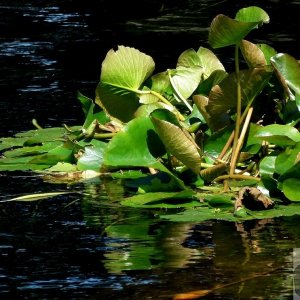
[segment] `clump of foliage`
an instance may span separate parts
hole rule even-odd
[[[275,49],[265,44],[255,44],[245,39],[250,32],[269,22],[269,15],[260,7],[252,6],[239,10],[234,19],[224,15],[217,15],[211,23],[208,40],[212,49],[232,47],[235,67],[233,72],[227,72],[224,66],[211,49],[201,47],[197,50],[189,49],[180,54],[175,68],[154,74],[155,64],[151,57],[133,48],[121,46],[108,52],[102,64],[100,81],[96,89],[95,100],[78,93],[78,98],[82,105],[85,116],[84,124],[79,126],[44,129],[40,128],[18,134],[14,137],[1,139],[0,149],[2,153],[0,161],[0,170],[30,170],[42,172],[55,178],[55,174],[84,174],[88,171],[96,172],[98,176],[109,175],[114,178],[122,178],[126,187],[135,194],[122,200],[122,204],[137,207],[162,208],[182,208],[160,217],[178,221],[197,221],[214,218],[230,220],[242,220],[295,214],[299,212],[300,190],[300,134],[297,126],[300,119],[300,66],[298,60],[286,53],[277,53]]]

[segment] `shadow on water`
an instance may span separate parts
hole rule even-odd
[[[106,181],[72,184],[53,184],[26,173],[0,174],[1,186],[1,200],[24,194],[54,191],[71,191],[70,195],[32,202],[0,202],[0,297],[5,299],[171,299],[175,294],[206,289],[213,289],[204,299],[290,299],[292,294],[293,249],[299,247],[299,217],[254,221],[237,224],[218,221],[199,223],[173,223],[160,220],[155,210],[140,210],[120,206],[118,199],[125,193],[116,182]],[[0,105],[1,126],[0,136],[9,136],[19,131],[32,129],[31,119],[36,118],[43,127],[82,124],[83,118],[75,92],[80,91],[92,98],[99,77],[101,64],[108,50],[121,44],[134,47],[152,56],[156,63],[157,71],[172,68],[181,52],[189,48],[207,47],[207,30],[212,19],[218,12],[232,16],[237,9],[247,5],[259,5],[270,14],[271,23],[253,34],[251,38],[258,42],[266,42],[278,50],[287,52],[298,58],[299,33],[296,29],[299,24],[300,1],[252,1],[155,1],[133,1],[117,3],[113,1],[34,1],[30,2],[6,0],[0,6],[0,86],[1,90]],[[223,288],[216,289],[219,285],[238,282]],[[132,6],[137,7],[137,12],[133,13]],[[230,58],[226,63],[231,64]]]

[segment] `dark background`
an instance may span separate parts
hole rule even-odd
[[[57,1],[53,0],[33,1],[1,1],[0,9],[0,136],[9,136],[19,131],[25,131],[33,128],[31,121],[34,117],[42,127],[60,126],[64,123],[71,125],[80,125],[83,121],[83,115],[75,94],[79,91],[92,98],[100,75],[101,63],[110,49],[121,45],[134,47],[153,57],[156,64],[156,72],[175,67],[178,56],[188,48],[210,47],[207,43],[208,28],[213,18],[220,13],[233,17],[239,8],[254,5],[260,6],[270,15],[271,23],[252,33],[248,38],[255,42],[265,42],[274,47],[279,52],[287,52],[299,59],[299,23],[300,1],[285,1],[268,0],[264,1],[198,0],[154,0],[107,1],[95,0],[73,0]],[[234,51],[229,48],[215,51],[229,68]]]

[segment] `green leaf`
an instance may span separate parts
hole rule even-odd
[[[235,19],[230,18],[222,14],[216,16],[213,20],[210,26],[208,40],[211,47],[215,48],[219,48],[238,44],[241,40],[245,38],[250,31],[256,28],[263,23],[267,23],[269,20],[269,18],[265,11],[260,8],[256,7],[250,7],[239,10],[236,15]]]
[[[159,138],[154,129],[154,127],[150,119],[146,117],[140,117],[131,121],[120,131],[114,136],[108,144],[104,153],[104,164],[110,166],[122,167],[129,166],[151,167],[157,164],[157,157],[163,154],[163,150],[164,148]]]
[[[279,124],[273,124],[265,126],[258,130],[255,136],[260,139],[267,141],[272,144],[278,145],[279,146],[285,146],[294,145],[298,142],[300,142],[300,134],[298,130],[292,126]]]
[[[28,157],[6,158],[0,159],[0,171],[14,171],[19,170],[17,171],[35,170],[33,171],[42,170],[48,168],[53,164],[46,164],[48,163],[43,164],[39,164],[31,163],[32,157]]]
[[[282,190],[285,196],[290,200],[299,202],[300,200],[300,188],[299,190],[300,183],[300,179],[294,178],[289,178],[285,180],[284,179],[282,186]]]
[[[196,193],[190,189],[185,191],[177,192],[162,192],[148,193],[140,195],[136,195],[131,197],[129,197],[122,201],[121,202],[122,205],[134,207],[144,207],[171,208],[190,207],[194,207],[200,205],[200,201],[195,198]]]
[[[268,14],[262,9],[259,7],[255,6],[251,6],[249,7],[243,8],[238,11],[235,17],[236,20],[243,22],[256,22],[261,25],[263,23],[269,23],[270,19]]]
[[[201,167],[201,157],[198,149],[194,141],[192,141],[192,137],[189,138],[183,129],[167,121],[154,117],[154,115],[151,115],[151,119],[159,136],[164,144],[169,153],[173,154],[174,156],[186,166],[192,170],[198,175]]]
[[[65,143],[51,150],[44,154],[38,155],[32,158],[29,162],[31,164],[42,164],[54,165],[59,162],[73,162],[74,157],[73,155],[75,147],[72,143],[68,142]]]
[[[78,170],[76,166],[76,165],[68,163],[60,162],[58,162],[58,163],[51,167],[46,170],[48,172],[58,172],[67,173],[79,171]]]
[[[41,144],[48,142],[54,142],[59,141],[66,138],[67,136],[71,139],[77,137],[73,133],[67,132],[65,128],[59,127],[52,127],[54,128],[39,129],[31,130],[24,132],[16,133],[15,137],[3,138],[0,139],[0,151],[5,149],[14,148],[12,147],[33,146],[37,145],[41,146]],[[81,126],[74,126],[70,128],[72,131],[76,131],[80,130]]]
[[[139,105],[138,96],[139,90],[146,79],[151,75],[154,70],[155,66],[153,59],[149,56],[136,49],[122,46],[118,46],[117,52],[112,49],[108,52],[102,64],[100,81],[96,90],[97,96],[96,103],[105,109],[108,114],[124,122],[127,122],[133,118],[135,112]]]
[[[270,46],[266,44],[262,44],[264,43],[260,44],[256,44],[263,53],[267,64],[270,65],[271,63],[271,57],[277,54],[276,50]]]
[[[225,71],[225,69],[223,65],[214,53],[210,50],[206,48],[202,47],[200,47],[197,52],[193,49],[189,49],[185,51],[179,56],[177,64],[177,67],[181,66],[182,67],[190,68],[191,67],[198,66],[202,68],[202,72],[203,74],[202,79],[205,79],[209,77],[214,71],[219,70]]]
[[[271,62],[276,69],[277,71],[286,83],[292,90],[298,94],[300,94],[300,65],[298,61],[293,57],[288,54],[283,53],[279,53],[277,54],[271,58]]]
[[[100,168],[103,162],[103,154],[107,145],[107,143],[101,141],[93,140],[93,145],[91,146],[87,146],[85,147],[83,155],[78,159],[77,165],[79,170],[89,170],[100,171]]]
[[[243,214],[238,215],[234,215],[233,209],[223,208],[215,208],[213,209],[209,207],[198,207],[194,209],[186,209],[185,211],[175,214],[169,214],[161,215],[160,218],[168,220],[174,222],[195,222],[197,223],[209,220],[224,220],[234,222],[239,222],[245,220],[252,220],[265,219],[285,216],[300,215],[300,205],[297,203],[293,204],[285,205],[275,205],[275,207],[271,209],[258,211],[253,211],[245,210]]]
[[[3,154],[4,156],[8,158],[12,158],[26,156],[32,156],[42,154],[47,152],[57,147],[63,143],[61,141],[57,141],[55,142],[45,142],[44,144],[36,146],[26,147],[17,148],[12,150],[5,151]]]
[[[201,67],[197,66],[190,67],[188,68],[178,66],[175,71],[174,69],[172,72],[171,81],[172,86],[175,90],[175,96],[177,93],[185,99],[188,99],[192,94],[198,86],[202,77],[203,71]]]
[[[210,26],[208,39],[209,43],[212,48],[219,48],[237,44],[253,29],[257,27],[258,22],[240,22],[221,14],[214,18]]]

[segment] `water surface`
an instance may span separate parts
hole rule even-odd
[[[133,209],[120,206],[118,201],[124,192],[121,186],[107,180],[74,184],[53,184],[29,173],[14,172],[0,174],[2,201],[19,195],[53,191],[71,191],[71,194],[29,203],[0,202],[0,297],[5,299],[171,299],[175,294],[206,289],[214,289],[203,299],[290,299],[293,291],[293,249],[300,247],[298,217],[236,223],[214,221],[199,223],[174,223],[160,220],[159,216],[163,211]],[[271,16],[271,23],[250,36],[256,42],[266,42],[280,51],[287,52],[299,58],[299,23],[300,1],[191,1],[166,1],[163,5],[158,1],[139,1],[138,13],[132,13],[131,5],[138,5],[136,1],[128,2],[129,8],[110,1],[50,1],[2,1],[0,8],[0,90],[0,136],[9,136],[17,132],[32,129],[31,119],[36,118],[42,127],[83,124],[83,115],[75,94],[79,91],[92,98],[100,75],[101,63],[108,50],[119,45],[132,46],[152,56],[156,63],[156,71],[174,67],[181,52],[189,48],[207,47],[207,31],[212,18],[220,12],[233,16],[237,9],[247,5],[261,5]],[[220,55],[228,66],[232,63],[230,48],[225,56]],[[235,283],[226,287],[215,289],[219,284]]]

